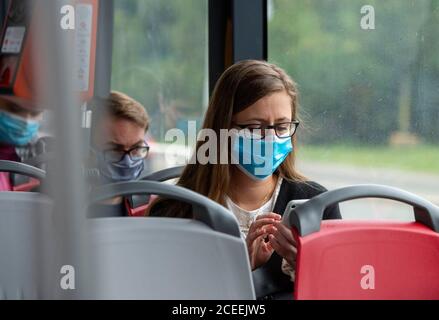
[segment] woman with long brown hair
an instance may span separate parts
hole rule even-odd
[[[308,199],[325,191],[325,187],[308,180],[295,169],[296,130],[299,124],[298,115],[298,92],[295,82],[280,68],[266,61],[246,60],[237,63],[227,69],[217,82],[206,113],[202,130],[209,130],[219,137],[228,129],[230,133],[226,143],[220,139],[197,140],[193,162],[187,165],[178,181],[177,185],[193,190],[215,201],[231,210],[238,219],[241,231],[246,240],[252,270],[257,270],[267,281],[255,284],[258,297],[269,295],[273,297],[280,292],[291,292],[293,287],[296,250],[295,241],[291,232],[281,221],[281,215],[289,201],[295,199]],[[184,203],[168,200],[160,200],[152,207],[150,215],[156,216],[191,217],[191,207]],[[217,160],[202,164],[197,158],[201,149],[206,150],[206,144],[216,148],[209,149],[208,153],[217,150],[228,153],[227,164],[220,160],[222,154],[209,154],[209,159]],[[341,219],[338,206],[327,209],[323,219]]]

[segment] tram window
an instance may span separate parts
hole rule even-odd
[[[356,199],[358,200],[347,201],[339,204],[340,210],[344,219],[365,220],[386,220],[409,221],[414,221],[413,209],[406,204],[400,202],[384,199]]]
[[[207,41],[207,24],[208,14],[207,1],[190,0],[163,1],[159,0],[115,0],[115,11],[113,50],[112,89],[122,91],[136,99],[146,107],[151,119],[150,135],[156,143],[163,143],[167,130],[175,128],[187,131],[188,121],[199,126],[208,102]],[[166,146],[159,144],[153,144],[148,161],[153,171],[172,166],[178,163],[168,163],[170,158],[164,156]]]
[[[301,92],[302,118],[308,128],[299,132],[298,162],[304,174],[322,183],[330,189],[351,184],[372,183],[391,185],[410,191],[439,205],[439,107],[439,92],[436,87],[439,82],[439,42],[437,38],[439,2],[427,0],[411,1],[407,0],[367,1],[368,7],[364,7],[365,2],[357,0],[269,0],[268,5],[268,59],[286,69],[298,83]],[[382,202],[373,200],[366,206],[355,201],[341,205],[342,215],[350,218],[391,216],[391,212],[396,211],[395,219],[413,217],[410,207],[394,209],[392,201],[382,207]],[[380,208],[386,210],[385,214],[378,212],[372,208]]]

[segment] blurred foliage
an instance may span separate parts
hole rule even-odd
[[[152,120],[151,130],[152,135],[159,139],[163,139],[166,130],[177,127],[181,119],[191,119],[198,120],[202,115],[203,105],[205,101],[206,76],[207,60],[207,1],[193,0],[174,0],[170,1],[154,0],[115,0],[115,17],[113,53],[112,88],[126,93],[141,102],[146,108]]]
[[[420,136],[421,140],[439,143],[439,42],[437,35],[439,28],[439,0],[388,0],[384,1],[372,0],[366,2],[375,8],[375,30],[364,30],[360,28],[361,9],[365,2],[358,0],[273,0],[269,28],[269,59],[287,70],[299,84],[303,115],[310,129],[305,136],[305,141],[323,143],[345,142],[349,143],[386,144],[393,132],[406,129]],[[409,105],[408,117],[403,117],[403,102]],[[405,126],[404,121],[410,122]]]
[[[268,32],[269,44],[269,59],[287,70],[298,83],[301,95],[302,115],[310,129],[300,135],[303,141],[317,143],[342,143],[387,144],[393,132],[407,130],[419,136],[422,142],[439,143],[439,42],[437,35],[439,28],[439,0],[367,0],[375,9],[376,30],[364,30],[360,29],[361,7],[367,3],[359,0],[271,0]],[[152,134],[159,139],[163,139],[165,131],[171,128],[182,126],[183,120],[199,120],[203,115],[207,102],[207,0],[115,0],[115,15],[112,87],[125,92],[143,103],[152,117]]]

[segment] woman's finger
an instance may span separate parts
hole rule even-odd
[[[281,216],[278,214],[274,213],[270,212],[272,213],[267,213],[259,215],[255,220],[257,220],[267,218],[274,219],[279,221],[281,220]]]
[[[269,242],[272,247],[279,255],[283,257],[284,253],[284,249],[279,243],[273,235],[269,235]]]
[[[295,245],[296,245],[296,241],[290,228],[285,225],[281,223],[277,223],[277,222],[273,224],[281,234],[291,243]]]
[[[260,250],[262,250],[264,254],[265,253],[269,253],[273,251],[273,249],[270,243],[268,243],[270,242],[265,240],[268,236],[269,235],[265,234],[260,238],[262,238],[260,244]]]
[[[275,231],[271,233],[275,238],[279,244],[283,247],[287,248],[288,247],[294,247],[295,245],[288,240],[280,231],[280,230],[276,228],[276,231]]]
[[[274,250],[281,256],[287,260],[290,264],[295,262],[296,257],[297,253],[297,249],[295,247],[287,242],[285,242],[289,244],[286,245],[280,242],[276,236],[271,234],[270,236],[269,234],[269,241]]]
[[[249,230],[249,231],[246,238],[247,245],[249,246],[253,245],[253,243],[258,237],[262,236],[265,232],[266,231],[262,228],[257,228],[259,229]]]
[[[271,218],[266,218],[262,219],[258,219],[251,223],[249,230],[253,228],[259,228],[263,226],[268,224],[272,224],[276,223],[276,220]]]

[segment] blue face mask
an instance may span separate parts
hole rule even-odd
[[[240,135],[235,135],[233,139],[232,154],[232,163],[236,163],[239,168],[250,177],[257,180],[263,180],[271,176],[282,163],[288,155],[293,149],[291,138],[285,138],[281,139],[276,136],[267,136],[263,139],[250,138]]]
[[[4,111],[0,111],[0,141],[4,143],[16,146],[20,146],[28,144],[37,134],[40,125],[38,121],[32,120],[28,120],[16,115],[14,115]]]
[[[126,154],[124,156],[121,161],[115,163],[106,161],[102,152],[96,151],[98,167],[103,183],[110,183],[128,181],[136,180],[140,175],[144,168],[144,160],[142,159],[134,161]]]

